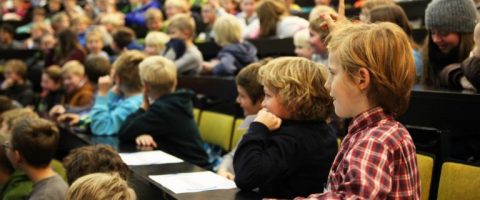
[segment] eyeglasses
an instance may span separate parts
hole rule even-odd
[[[12,149],[12,145],[8,142],[4,142],[6,143],[2,144],[2,147],[5,149]]]

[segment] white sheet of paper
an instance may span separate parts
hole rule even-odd
[[[244,120],[244,122],[237,128],[240,129],[248,129],[251,123],[253,122],[257,115],[248,115]]]
[[[177,174],[161,175],[150,175],[149,178],[165,187],[175,193],[186,193],[199,192],[211,190],[229,189],[236,188],[236,186],[234,182],[218,175],[210,171],[203,171],[205,172],[181,173]]]
[[[159,150],[154,151],[137,152],[133,153],[121,153],[119,154],[123,161],[128,165],[145,165],[160,164],[179,163],[183,162],[183,160]]]

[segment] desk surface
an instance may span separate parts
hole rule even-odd
[[[206,199],[210,200],[221,199],[261,199],[261,196],[257,193],[250,191],[240,191],[239,189],[217,190],[193,193],[188,193],[176,194],[159,184],[148,178],[149,175],[158,175],[180,173],[206,171],[204,169],[192,164],[185,162],[179,163],[156,165],[130,166],[129,167],[132,173],[128,181],[130,186],[136,191],[137,199],[143,200],[173,199]],[[74,134],[76,137],[89,144],[107,144],[112,146],[120,152],[133,152],[138,151],[135,146],[127,145],[119,145],[118,138],[116,137],[99,137],[88,135],[78,134]]]

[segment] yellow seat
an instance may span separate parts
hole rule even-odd
[[[419,173],[421,184],[421,199],[423,200],[427,200],[429,199],[429,195],[430,189],[433,170],[434,160],[432,157],[425,155],[420,154],[416,154]]]
[[[233,122],[234,124],[234,117],[229,115],[207,111],[202,111],[200,118],[199,127],[202,139],[206,142],[211,144],[218,145],[224,150],[227,151],[230,149],[230,143],[232,136]]]
[[[67,181],[66,172],[66,170],[61,162],[55,159],[53,159],[50,164],[50,165],[53,170],[54,171],[61,177],[62,177],[63,180]]]
[[[237,119],[236,118],[233,132],[233,136],[231,145],[231,149],[235,148],[235,147],[238,143],[242,137],[246,132],[249,129],[241,129],[239,128],[242,123],[243,125],[244,119]]]
[[[197,125],[199,122],[200,113],[200,109],[196,108],[194,108],[193,111],[194,120]]]
[[[450,162],[445,162],[442,166],[441,174],[439,184],[437,199],[440,200],[449,200],[453,199],[472,200],[480,200],[480,167],[458,163]]]

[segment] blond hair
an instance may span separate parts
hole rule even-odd
[[[182,32],[187,32],[190,38],[194,36],[195,32],[195,23],[191,16],[190,16],[186,14],[178,14],[171,18],[171,19],[168,25],[168,30],[175,29],[177,29]]]
[[[166,34],[162,32],[156,31],[150,31],[145,38],[145,45],[148,46],[154,46],[158,49],[164,49],[166,44],[170,39],[170,37]]]
[[[280,103],[292,112],[293,119],[298,120],[327,120],[333,109],[332,104],[332,100],[328,92],[324,86],[327,74],[323,65],[314,63],[308,59],[296,57],[281,57],[270,61],[264,66],[260,68],[259,72],[260,82],[267,88],[280,98]]]
[[[13,72],[23,78],[25,78],[27,74],[27,65],[22,60],[18,59],[10,59],[12,60],[8,60],[5,64],[5,71],[8,70],[12,71]]]
[[[238,43],[242,41],[242,27],[239,21],[232,15],[228,14],[221,17],[216,20],[213,26],[213,30],[215,42],[219,44],[221,46],[225,46],[231,44]]]
[[[323,5],[316,5],[311,11],[309,15],[309,21],[312,21],[318,18],[323,14],[336,14],[337,12],[331,7]]]
[[[122,179],[119,175],[115,173],[111,174],[105,173],[94,173],[82,177],[76,180],[69,188],[66,193],[66,200],[82,200],[86,199],[97,200],[136,200],[136,195],[133,189],[129,187],[126,181]]]
[[[72,20],[72,25],[82,23],[88,25],[92,24],[91,23],[91,19],[88,17],[84,15],[79,15],[75,17]]]
[[[84,77],[83,76],[85,75],[85,71],[84,67],[80,62],[76,60],[71,60],[73,61],[69,61],[63,65],[62,69],[62,73],[63,75],[67,74],[71,74]]]
[[[139,64],[139,70],[142,81],[150,86],[152,91],[160,95],[172,92],[176,84],[177,72],[177,68],[173,62],[163,57],[159,56],[152,56],[147,58]]]
[[[190,7],[189,2],[186,0],[166,0],[164,6],[165,8],[170,7],[174,7],[178,8],[184,13],[188,11],[189,11]]]
[[[373,24],[349,24],[340,27],[333,32],[329,38],[328,48],[339,62],[340,67],[343,68],[351,79],[355,76],[360,68],[366,68],[370,73],[370,85],[367,93],[367,97],[371,103],[382,107],[386,113],[396,116],[403,114],[407,109],[410,96],[410,91],[415,82],[415,70],[414,61],[412,55],[412,50],[409,39],[403,30],[395,24],[387,22]]]
[[[163,15],[161,11],[159,9],[155,8],[150,8],[150,10],[149,8],[145,14],[145,18],[147,22],[152,21],[150,20],[160,19],[158,20],[163,20]]]
[[[118,27],[124,26],[125,22],[126,21],[122,18],[118,17],[118,15],[116,14],[106,14],[101,17],[100,23],[104,25],[106,24],[110,24],[115,26]]]
[[[86,36],[87,41],[91,39],[91,38],[95,38],[100,40],[102,43],[103,45],[103,37],[102,32],[101,32],[98,30],[95,30],[88,32]]]
[[[121,79],[123,87],[130,92],[135,92],[142,91],[143,87],[139,74],[138,65],[145,59],[146,55],[139,51],[135,50],[131,50],[123,53],[119,56],[113,64],[113,69],[115,70],[115,74]]]
[[[304,47],[311,48],[309,42],[310,36],[309,31],[308,29],[304,29],[296,33],[295,34],[293,38],[295,47],[296,46],[299,46]]]

